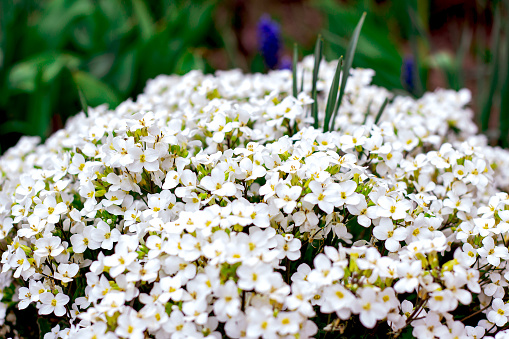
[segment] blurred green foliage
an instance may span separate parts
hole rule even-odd
[[[0,1],[0,144],[3,150],[21,135],[37,135],[43,138],[62,125],[63,120],[81,110],[79,90],[88,106],[95,106],[106,103],[113,108],[128,97],[134,97],[141,92],[147,80],[161,74],[184,73],[192,69],[210,70],[202,55],[202,48],[216,48],[221,46],[222,40],[214,27],[213,14],[218,1],[202,1],[84,0]]]
[[[353,64],[357,67],[372,68],[376,70],[375,83],[393,89],[403,89],[400,79],[402,60],[402,54],[398,47],[398,35],[392,34],[387,22],[386,15],[390,14],[388,10],[381,11],[380,7],[375,1],[342,3],[330,0],[323,0],[317,3],[319,9],[326,15],[328,22],[328,28],[323,33],[324,39],[329,43],[326,52],[327,58],[334,59],[345,54],[348,45],[349,39],[363,12],[368,12],[358,42],[356,55]]]
[[[44,138],[61,126],[69,116],[83,109],[83,105],[95,106],[105,103],[112,107],[141,92],[147,80],[161,74],[183,74],[192,69],[214,71],[208,51],[221,49],[223,64],[232,67],[242,66],[245,71],[266,71],[261,56],[240,46],[249,35],[239,30],[239,23],[254,19],[240,15],[234,5],[240,3],[255,9],[258,3],[242,1],[196,0],[14,0],[0,2],[0,153],[14,144],[21,135],[37,135]],[[353,66],[371,68],[376,72],[374,83],[404,95],[420,96],[424,91],[432,89],[430,78],[433,73],[441,73],[448,87],[454,89],[468,87],[474,90],[473,108],[478,112],[478,121],[482,131],[488,135],[493,144],[509,147],[509,19],[509,0],[475,0],[476,15],[486,18],[480,22],[470,22],[466,19],[454,46],[446,50],[436,48],[430,28],[433,4],[432,0],[342,0],[302,0],[295,2],[314,6],[325,20],[320,32],[324,39],[324,56],[329,60],[345,56],[351,36],[363,12],[367,13],[357,45]],[[286,46],[293,46],[300,30],[282,25]],[[473,80],[466,76],[465,60],[476,73]],[[298,47],[305,54],[314,53],[311,45]],[[220,11],[229,13],[220,20],[216,14]],[[268,5],[265,1],[257,6]]]
[[[318,0],[317,7],[326,15],[328,23],[323,33],[324,37],[330,44],[325,54],[332,59],[345,54],[348,44],[348,38],[352,33],[361,15],[366,11],[367,14],[358,44],[354,62],[355,67],[371,68],[376,71],[374,83],[395,91],[406,91],[416,96],[420,96],[427,87],[426,82],[427,75],[431,66],[429,62],[429,45],[427,29],[427,24],[429,16],[429,0],[399,0],[387,1],[380,3],[374,0],[337,2],[332,0]],[[409,76],[413,78],[412,88],[406,88],[404,79],[402,79],[402,66],[404,65],[406,56],[411,57],[411,63],[416,67]]]
[[[325,54],[328,59],[333,59],[346,54],[349,38],[363,12],[368,12],[359,40],[353,66],[374,69],[376,73],[373,82],[378,85],[386,87],[398,93],[419,97],[427,90],[434,90],[430,85],[430,73],[435,72],[441,73],[446,82],[446,87],[457,90],[466,87],[473,89],[474,93],[473,105],[481,131],[487,135],[491,143],[509,148],[509,19],[509,0],[475,0],[475,12],[473,21],[465,18],[459,35],[455,40],[455,45],[446,50],[435,48],[428,25],[431,21],[431,9],[433,4],[430,0],[350,1],[317,0],[316,5],[328,21],[321,34],[329,44],[325,44]],[[473,65],[469,67],[475,70],[475,75],[469,84],[465,78],[465,61],[468,57]],[[410,78],[413,83],[411,87],[407,86],[408,75],[404,71],[411,71]],[[486,34],[492,38],[486,40]]]

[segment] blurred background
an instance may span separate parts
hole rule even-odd
[[[508,1],[472,0],[372,0],[350,1],[314,0],[210,0],[206,1],[118,0],[0,0],[0,154],[16,143],[21,135],[37,135],[44,139],[63,126],[68,117],[82,110],[83,105],[95,106],[106,103],[113,108],[127,98],[135,98],[143,89],[147,80],[161,74],[183,74],[195,68],[209,73],[219,69],[239,68],[247,72],[266,72],[271,69],[290,68],[294,42],[298,44],[300,56],[312,54],[318,34],[323,36],[325,58],[331,60],[343,55],[353,31],[363,12],[367,12],[353,63],[355,67],[373,68],[376,72],[374,83],[394,90],[399,94],[419,97],[425,91],[441,87],[456,89],[467,87],[473,92],[472,108],[476,111],[477,123],[493,145],[508,146],[509,116],[509,38]]]

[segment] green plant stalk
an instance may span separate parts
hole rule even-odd
[[[298,81],[297,76],[298,53],[298,47],[296,43],[294,45],[293,61],[292,68],[292,83],[293,87],[292,90],[294,98],[298,98],[298,94],[297,81]],[[298,123],[296,119],[293,126],[292,135],[296,133],[298,129]],[[302,92],[302,87],[301,90]]]
[[[329,130],[331,116],[332,116],[336,103],[338,96],[339,83],[341,72],[343,60],[342,56],[338,61],[334,77],[331,86],[326,106],[325,116],[323,128],[323,131],[326,132]]]
[[[410,22],[411,26],[409,35],[410,45],[412,53],[416,67],[413,68],[413,73],[415,80],[414,95],[420,97],[424,92],[425,85],[422,80],[420,72],[420,62],[419,43],[418,38],[419,34],[426,42],[429,46],[429,39],[426,34],[420,23],[417,15],[414,9],[409,3],[407,9],[408,15],[411,18]]]
[[[371,113],[371,106],[373,102],[373,100],[370,100],[369,104],[368,104],[366,112],[364,116],[363,123],[363,125],[365,125],[368,117]]]
[[[313,126],[316,130],[319,126],[318,115],[317,88],[318,73],[320,64],[322,57],[322,53],[323,41],[321,35],[319,35],[315,46],[314,61],[314,65],[312,83],[312,96],[313,102],[311,108],[312,115],[314,120]]]
[[[504,81],[501,90],[500,100],[499,125],[499,145],[503,147],[509,147],[508,133],[509,135],[509,67],[507,67],[509,56],[509,25],[505,24],[505,38],[506,38],[504,58],[506,59],[501,62],[501,64],[506,65],[506,70]]]
[[[455,76],[455,80],[454,84],[450,84],[453,89],[458,90],[464,87],[464,78],[462,68],[463,63],[466,55],[470,47],[472,42],[473,32],[467,27],[465,27],[462,36],[461,40],[460,45],[456,54],[455,62],[454,67]]]
[[[332,118],[332,121],[330,129],[332,131],[334,130],[336,117],[345,91],[346,85],[352,65],[354,56],[360,33],[363,24],[366,16],[366,12],[364,12],[361,17],[355,29],[346,52],[345,61],[344,66],[342,72],[343,76],[342,76],[338,99],[337,99]]]
[[[495,8],[495,17],[493,29],[494,33],[492,46],[494,46],[493,53],[493,60],[491,64],[490,71],[490,79],[488,85],[488,90],[485,101],[484,101],[481,112],[481,130],[484,132],[488,130],[489,124],[494,95],[497,89],[499,80],[498,76],[498,72],[500,55],[500,38],[501,16],[500,11]]]
[[[88,106],[86,102],[86,100],[78,84],[76,84],[77,88],[77,90],[81,107],[86,116],[88,117]]]
[[[293,53],[292,72],[292,83],[293,87],[292,88],[293,92],[292,93],[295,98],[297,98],[298,94],[297,83],[297,73],[298,53],[298,48],[296,42],[294,45]]]
[[[300,88],[300,92],[303,92],[304,90],[304,81],[305,73],[303,69],[301,80]]]
[[[377,125],[388,103],[389,99],[388,96],[384,101],[378,112],[374,122],[375,125]]]

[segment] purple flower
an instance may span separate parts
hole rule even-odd
[[[258,33],[259,49],[264,59],[265,63],[269,69],[274,69],[278,65],[279,61],[279,57],[281,45],[281,35],[280,28],[279,24],[271,19],[269,15],[265,14],[260,19],[258,23]]]
[[[281,60],[279,65],[279,69],[284,70],[282,69],[292,70],[292,63],[293,65],[291,58],[287,56],[283,56]]]
[[[408,92],[413,93],[415,88],[415,72],[416,72],[414,59],[412,55],[409,55],[404,58],[402,68],[401,75],[401,79],[404,87]]]

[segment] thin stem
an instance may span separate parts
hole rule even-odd
[[[460,320],[463,322],[468,319],[482,312],[487,309],[492,305],[488,304],[487,306],[469,315],[462,319]]]

